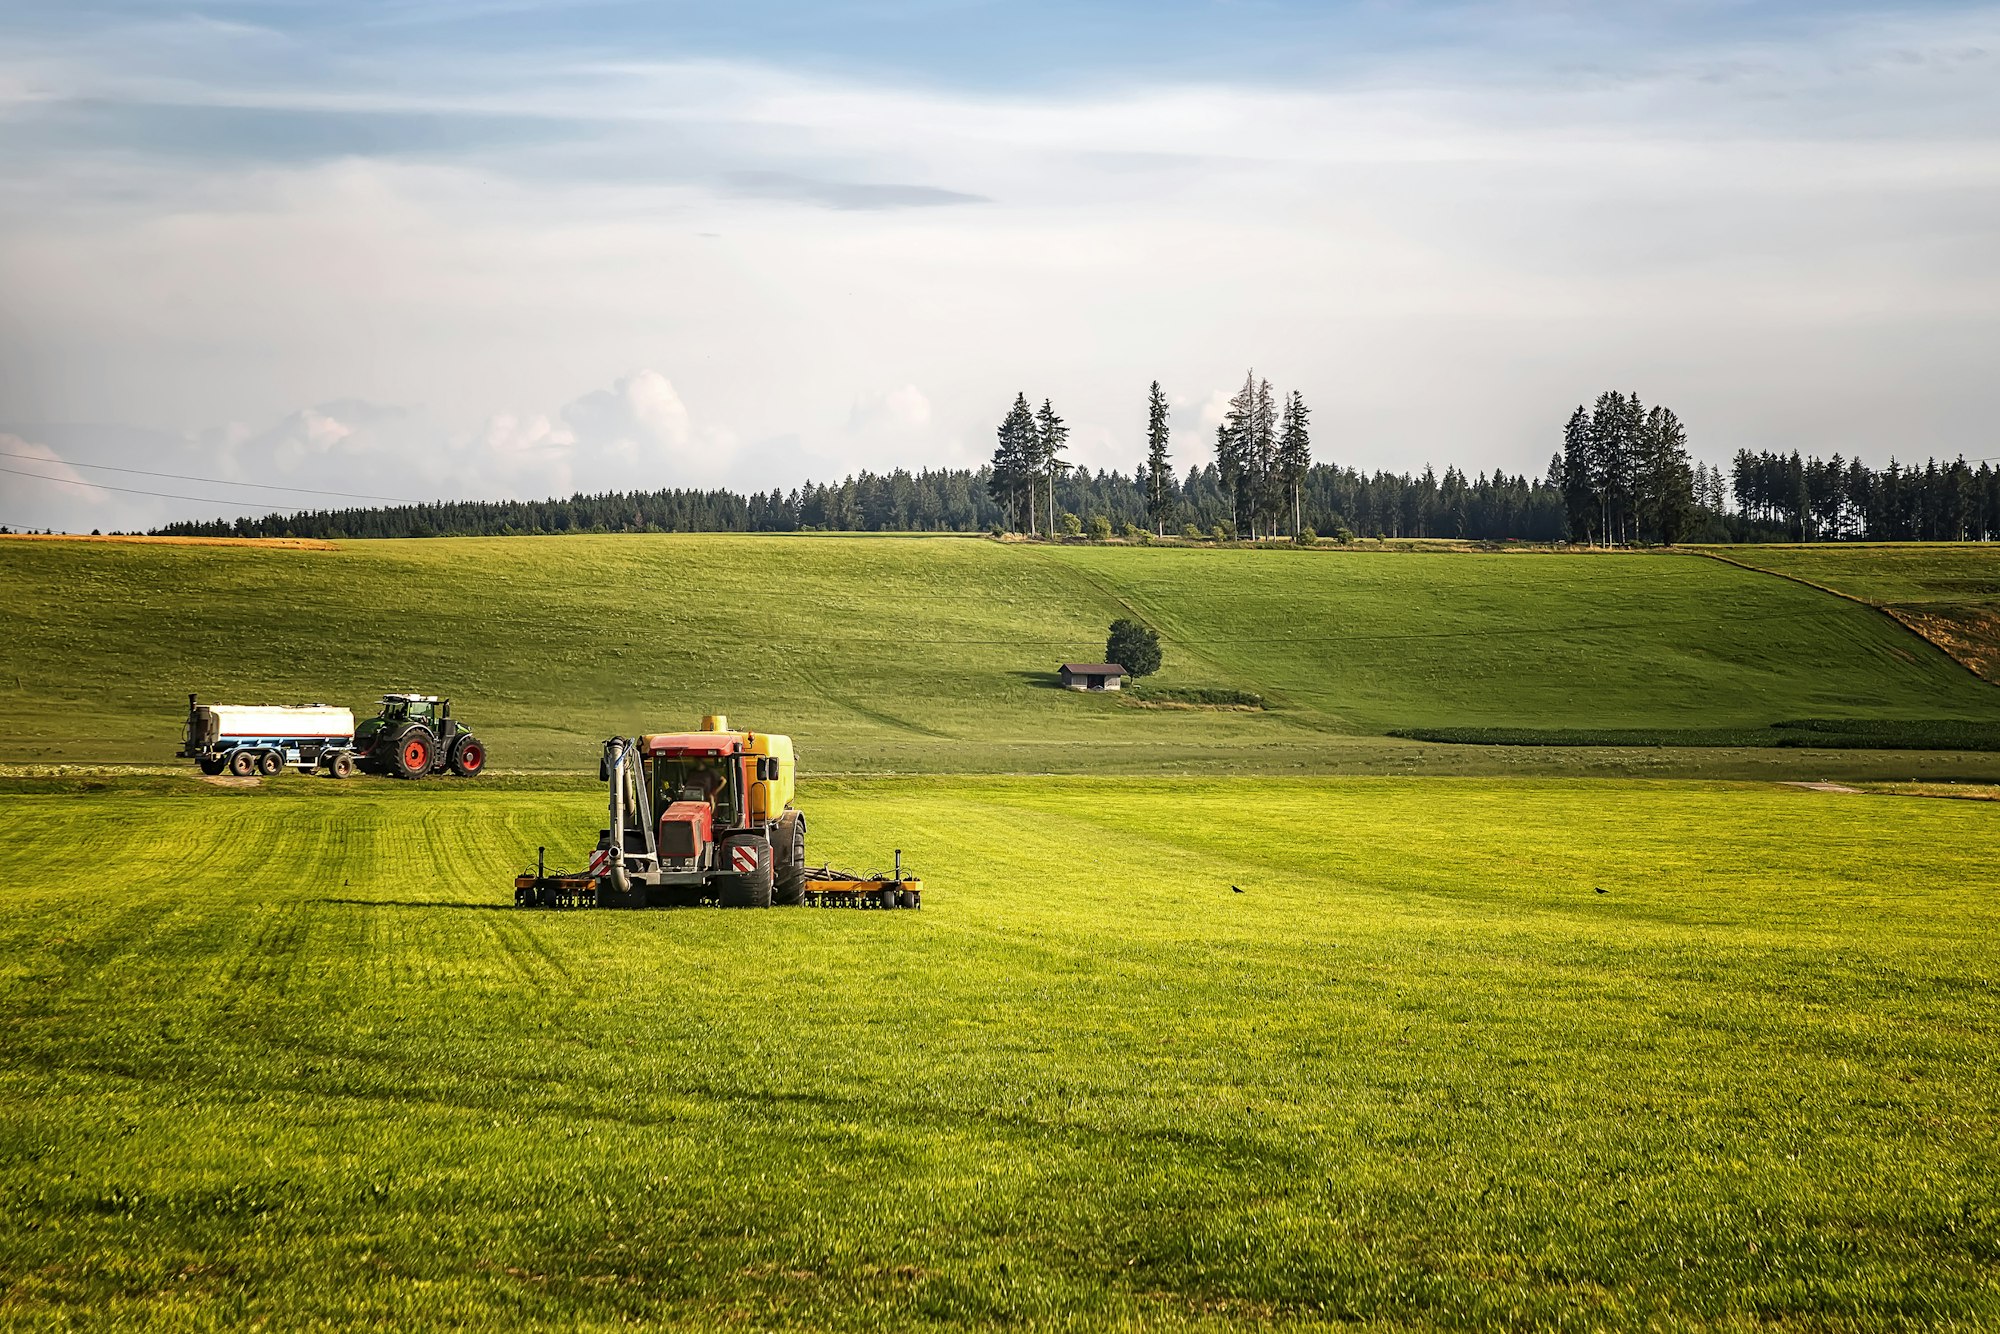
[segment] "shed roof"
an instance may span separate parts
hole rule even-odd
[[[1061,670],[1074,675],[1123,675],[1128,673],[1122,665],[1106,663],[1092,664],[1080,664],[1066,663],[1061,665]]]

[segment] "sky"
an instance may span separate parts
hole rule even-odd
[[[1872,459],[2000,455],[2000,4],[1401,2],[925,0],[647,0],[12,0],[0,9],[0,525],[87,531],[300,507],[682,486],[782,489],[862,468],[977,466],[1016,391],[1051,400],[1072,425],[1072,461],[1130,473],[1142,455],[1148,383],[1168,392],[1180,467],[1208,457],[1221,402],[1250,370],[1312,406],[1316,456],[1366,469],[1543,472],[1571,408],[1613,387],[1677,409],[1702,459],[1767,448]]]

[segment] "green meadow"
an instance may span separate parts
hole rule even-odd
[[[1732,560],[1818,585],[1877,606],[1943,646],[1989,680],[2000,681],[2000,546],[1987,543],[1863,543],[1712,548]]]
[[[1225,772],[1472,763],[1385,734],[1416,729],[1623,729],[1654,735],[1693,729],[1761,729],[1798,720],[2000,724],[2000,694],[1884,614],[1799,584],[1694,555],[1234,550],[1023,545],[975,539],[635,535],[355,542],[330,550],[0,541],[0,762],[161,763],[174,751],[189,691],[224,701],[324,700],[364,708],[386,690],[420,689],[452,695],[503,768],[589,768],[604,735],[685,725],[706,711],[793,734],[818,772]],[[1253,692],[1268,706],[1257,712],[1156,708],[1056,689],[1058,663],[1101,658],[1107,623],[1134,613],[1160,629],[1167,649],[1161,688]]]
[[[1241,550],[1034,546],[952,538],[599,537],[350,543],[331,550],[0,541],[0,1329],[1198,1328],[1947,1330],[2000,1326],[2000,802],[2000,694],[1877,605],[1701,555]],[[713,710],[798,739],[813,861],[873,870],[902,850],[926,883],[923,911],[540,913],[512,909],[512,877],[546,847],[553,865],[580,865],[604,816],[593,761],[606,734],[685,725]],[[204,780],[172,757],[186,700],[368,702],[399,688],[446,692],[489,742],[498,770],[477,781]],[[1107,622],[1126,614],[1159,627],[1167,655],[1154,701],[1060,691],[1055,665],[1100,656]],[[1162,707],[1255,694],[1263,709]]]
[[[809,782],[816,855],[866,866],[900,845],[928,884],[923,912],[531,913],[500,906],[534,847],[587,848],[601,812],[590,789],[282,782],[241,790],[170,778],[8,781],[0,855],[8,905],[0,933],[0,1322],[11,1328],[765,1328],[1178,1327],[1975,1329],[2000,1324],[2000,889],[1991,855],[2000,805],[1743,784],[1412,779],[900,779]]]

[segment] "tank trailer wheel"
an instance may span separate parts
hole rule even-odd
[[[258,757],[257,766],[260,773],[268,777],[275,777],[283,771],[284,763],[282,755],[276,751],[265,751]]]
[[[719,848],[722,865],[732,867],[749,862],[754,869],[714,876],[714,883],[720,904],[723,908],[769,908],[772,904],[774,877],[772,844],[764,838],[752,836],[728,840]]]
[[[221,775],[227,767],[227,762],[219,758],[201,758],[198,762],[200,770],[205,776],[212,777]]]
[[[430,737],[420,729],[413,729],[397,738],[392,753],[392,764],[396,777],[414,779],[426,776],[431,770],[433,747]]]
[[[354,759],[349,755],[344,753],[335,756],[328,761],[327,768],[329,776],[335,779],[346,779],[351,777],[355,771]]]
[[[805,879],[805,850],[806,822],[802,814],[795,811],[785,813],[776,825],[772,842],[774,873],[773,904],[795,907],[806,902]]]
[[[486,755],[482,744],[474,737],[468,734],[461,737],[454,746],[450,758],[450,768],[455,775],[462,778],[473,778],[483,771]]]
[[[246,778],[253,775],[257,767],[257,757],[249,750],[237,750],[232,753],[228,761],[229,772],[235,777]]]

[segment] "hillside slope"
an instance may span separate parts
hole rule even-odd
[[[2000,718],[2000,694],[1866,607],[1703,558],[1649,555],[1478,555],[1019,546],[964,539],[701,536],[476,539],[351,543],[332,551],[0,541],[0,605],[10,609],[0,647],[0,761],[155,762],[171,755],[189,690],[211,699],[368,701],[386,689],[424,689],[452,695],[503,765],[587,767],[609,732],[684,724],[705,710],[793,732],[819,769],[1067,769],[1224,766],[1260,750],[1308,762],[1328,745],[1405,726],[1676,727],[1754,725],[1801,717]],[[1101,655],[1105,625],[1130,610],[1159,625],[1168,643],[1161,683],[1227,686],[1265,694],[1269,713],[1165,711],[1055,689],[1054,666]]]
[[[1904,544],[1823,543],[1805,545],[1714,548],[1724,558],[1812,583],[1876,605],[1950,653],[1989,681],[2000,682],[2000,543]]]

